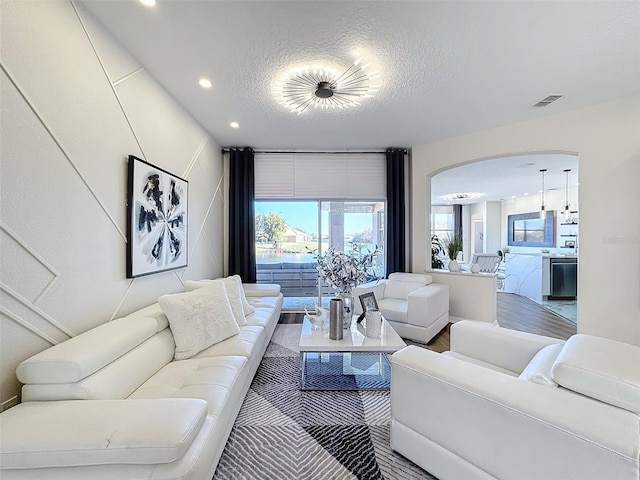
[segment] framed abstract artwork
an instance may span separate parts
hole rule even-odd
[[[128,167],[127,240],[127,279],[186,267],[188,262],[188,181],[187,181],[130,154]]]

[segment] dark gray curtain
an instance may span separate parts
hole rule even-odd
[[[462,204],[453,204],[453,213],[454,231],[454,235],[458,235],[462,236]]]
[[[406,209],[405,194],[405,149],[395,148],[388,148],[386,152],[387,196],[387,204],[386,233],[387,243],[385,247],[386,255],[386,274],[406,271],[406,239],[405,216]]]
[[[251,148],[232,148],[229,152],[229,248],[228,271],[229,275],[239,274],[242,279],[243,283],[256,283],[255,238],[255,185],[254,152]]]

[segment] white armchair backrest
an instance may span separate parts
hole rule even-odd
[[[385,287],[384,294],[384,298],[394,298],[407,300],[409,293],[433,282],[430,275],[407,273],[391,273]]]
[[[500,261],[500,257],[498,254],[484,253],[474,254],[472,257],[471,264],[476,263],[480,266],[480,272],[495,273],[499,265]]]

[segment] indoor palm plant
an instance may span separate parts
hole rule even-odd
[[[449,268],[450,271],[459,271],[460,267],[457,261],[458,252],[462,251],[463,246],[463,242],[462,235],[458,234],[453,235],[448,237],[443,240],[443,246],[448,255],[450,259]]]

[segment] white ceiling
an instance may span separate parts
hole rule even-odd
[[[568,181],[568,187],[575,187],[578,183],[578,156],[569,154],[534,154],[505,157],[480,161],[447,170],[432,177],[431,186],[432,193],[431,197],[433,205],[462,204],[468,204],[485,201],[494,201],[509,200],[513,197],[521,197],[529,195],[534,195],[538,196],[542,186],[542,175],[539,169],[546,169],[544,182],[546,191],[560,189],[564,191]],[[479,193],[483,195],[478,199],[467,200],[463,199],[452,201],[443,200],[440,196],[455,193]],[[571,170],[567,176],[565,169]]]
[[[640,93],[640,1],[473,1],[192,1],[158,0],[154,8],[145,7],[136,0],[88,0],[80,1],[222,146],[250,146],[257,149],[380,149],[392,146],[409,147]],[[374,98],[363,99],[361,107],[345,110],[308,109],[298,117],[279,104],[272,95],[273,82],[281,72],[300,65],[326,65],[345,70],[360,55],[382,76],[375,82],[382,85]],[[477,165],[474,178],[484,177],[495,186],[495,173],[510,170],[504,166],[490,170]],[[530,107],[550,94],[563,94],[562,98],[543,109]],[[539,176],[540,158],[532,167],[511,170],[526,177]],[[210,78],[214,86],[206,91],[197,84],[200,77]],[[456,192],[467,189],[460,175],[450,172],[458,183]],[[496,190],[492,196],[505,199],[516,193]],[[507,161],[506,165],[526,162],[521,158]],[[241,123],[237,130],[229,126],[231,120]],[[470,190],[483,190],[481,186],[468,185]]]

